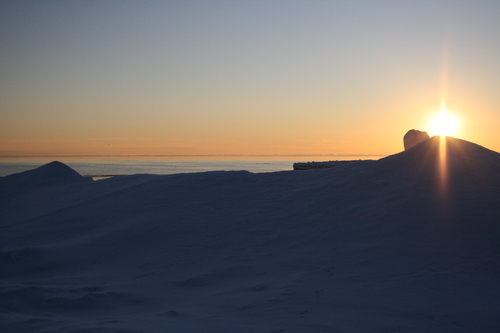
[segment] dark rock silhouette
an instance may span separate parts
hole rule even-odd
[[[407,150],[424,141],[430,138],[427,132],[411,129],[405,134],[403,139],[404,143],[404,149]]]

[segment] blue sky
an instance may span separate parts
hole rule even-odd
[[[500,151],[500,141],[494,125],[500,121],[500,43],[497,35],[500,30],[500,3],[495,1],[44,1],[0,1],[0,71],[0,155],[59,154],[244,154],[393,153],[402,148],[402,135],[411,128],[426,130],[429,115],[439,110],[442,96],[446,95],[447,106],[462,119],[460,137]]]

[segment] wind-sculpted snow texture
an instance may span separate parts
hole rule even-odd
[[[462,140],[448,138],[446,177],[439,167],[439,138],[435,137],[404,152],[379,160],[342,165],[332,169],[254,174],[247,172],[215,172],[161,176],[145,175],[125,176],[90,182],[64,175],[36,181],[36,186],[30,185],[25,173],[0,179],[0,332],[476,332],[499,332],[500,325],[500,154]],[[60,170],[60,163],[41,167]]]

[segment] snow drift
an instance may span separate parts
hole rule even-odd
[[[61,162],[55,161],[35,169],[11,175],[4,177],[0,177],[0,185],[2,193],[8,194],[12,194],[12,192],[21,192],[33,189],[64,184],[90,181],[93,179],[81,176],[77,172]]]
[[[90,182],[76,176],[54,177],[52,171],[74,174],[58,163],[0,179],[0,330],[8,332],[433,332],[497,332],[500,328],[500,154],[463,140],[447,138],[445,166],[439,137],[434,137],[404,152],[376,161],[365,161],[342,165],[332,169],[254,174],[245,171],[181,174],[164,176],[144,175],[125,176]]]

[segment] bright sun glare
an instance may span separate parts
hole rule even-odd
[[[457,116],[448,112],[445,107],[442,107],[439,113],[435,114],[430,118],[429,123],[429,130],[432,135],[449,136],[456,136],[458,132],[460,126],[460,122]]]

